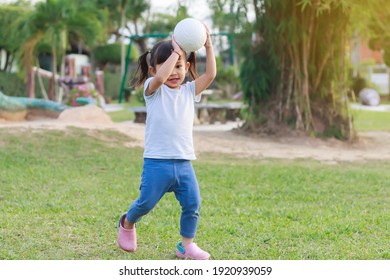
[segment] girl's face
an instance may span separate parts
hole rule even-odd
[[[171,72],[169,77],[164,84],[168,86],[169,88],[176,89],[180,87],[180,86],[183,82],[188,71],[190,64],[191,63],[184,61],[186,60],[179,59],[176,63],[176,64],[172,72]],[[163,64],[158,64],[156,67],[156,73],[162,65]]]

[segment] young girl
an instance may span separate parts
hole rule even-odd
[[[191,162],[196,158],[194,152],[192,133],[194,113],[194,103],[200,101],[202,91],[210,85],[216,76],[216,63],[210,35],[207,29],[207,39],[205,43],[206,55],[206,72],[198,77],[196,70],[195,53],[191,53],[188,58],[172,36],[172,41],[161,41],[150,50],[139,57],[138,78],[136,85],[144,85],[144,95],[146,103],[147,115],[145,135],[144,162],[140,188],[140,195],[127,212],[119,220],[118,246],[125,251],[133,252],[137,249],[136,224],[145,215],[151,211],[166,192],[173,192],[181,206],[180,233],[182,240],[177,244],[176,255],[180,258],[203,260],[210,259],[210,254],[199,248],[193,241],[197,229],[201,199],[197,180]],[[194,81],[183,83],[189,69]],[[147,62],[150,54],[149,67]],[[148,72],[152,77],[148,78]]]

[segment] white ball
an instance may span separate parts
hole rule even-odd
[[[174,29],[174,37],[179,46],[186,52],[193,52],[198,50],[203,47],[205,43],[207,38],[206,29],[204,25],[199,21],[195,19],[191,18],[186,18],[177,23]]]

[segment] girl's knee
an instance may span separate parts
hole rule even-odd
[[[199,198],[188,200],[182,206],[182,210],[185,212],[190,212],[199,213],[199,212],[201,205],[201,199],[199,196]]]
[[[152,201],[147,201],[143,203],[140,206],[141,209],[146,213],[150,212],[154,207],[155,207],[156,203]]]
[[[144,215],[148,213],[155,207],[156,203],[155,201],[151,200],[146,200],[142,201],[137,201],[134,206],[130,207],[132,208],[138,213],[139,213],[142,215]]]

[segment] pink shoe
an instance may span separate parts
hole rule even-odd
[[[176,256],[180,258],[188,258],[194,260],[207,260],[211,257],[209,253],[202,250],[194,243],[189,244],[183,248],[182,243],[183,242],[179,242],[177,245]]]
[[[123,214],[120,219],[119,222],[118,227],[119,227],[117,243],[119,247],[120,248],[125,251],[130,252],[134,252],[137,248],[136,228],[132,229],[127,229],[123,227],[123,223],[126,216],[126,214]]]

